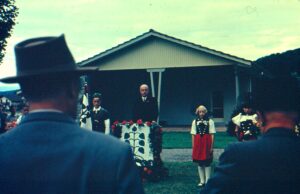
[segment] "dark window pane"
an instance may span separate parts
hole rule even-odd
[[[223,118],[224,116],[224,104],[223,100],[224,100],[223,96],[223,92],[222,92],[216,91],[218,92],[213,92],[212,95],[212,105],[213,117],[218,118]]]

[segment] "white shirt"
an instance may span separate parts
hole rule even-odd
[[[97,113],[99,110],[100,112],[101,106],[97,107],[99,108],[95,108],[94,106],[93,111]]]
[[[147,99],[147,97],[142,97],[142,101],[145,102]]]
[[[212,134],[216,133],[215,125],[213,120],[211,119],[209,119],[209,133]],[[191,128],[191,132],[189,132],[193,135],[196,135],[197,133],[195,122],[195,120],[193,120]]]

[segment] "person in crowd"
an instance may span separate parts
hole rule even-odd
[[[100,93],[95,93],[92,100],[93,108],[91,113],[92,123],[92,130],[94,131],[101,132],[106,134],[110,134],[110,121],[109,112],[101,106],[102,96]]]
[[[10,106],[9,108],[10,114],[7,116],[6,121],[6,130],[9,130],[15,127],[16,127],[17,123],[18,116],[16,114],[16,108],[14,106]]]
[[[14,106],[10,106],[9,111],[10,113],[7,118],[7,122],[9,122],[16,121],[18,117],[17,118],[16,112],[16,108]]]
[[[156,98],[149,95],[149,89],[148,85],[144,84],[142,84],[139,89],[140,95],[140,97],[135,101],[133,111],[133,120],[136,121],[140,119],[145,122],[148,121],[152,122],[153,121],[157,121],[158,115],[158,107]]]
[[[235,132],[238,139],[240,141],[256,140],[259,133],[259,129],[257,126],[258,122],[257,121],[257,115],[253,110],[252,105],[249,103],[243,103],[242,106],[242,110],[239,114],[232,118],[232,121],[235,125]]]
[[[3,107],[1,103],[0,106],[0,134],[1,134],[5,132],[6,132],[6,117],[7,117],[6,113],[3,112]]]
[[[213,160],[213,151],[214,135],[216,132],[215,128],[214,121],[208,117],[207,110],[205,106],[201,105],[196,109],[196,114],[197,116],[195,120],[193,120],[191,128],[192,142],[192,147],[193,149],[192,154],[192,158],[194,162],[198,164],[198,170],[200,181],[198,185],[198,186],[203,187],[207,182],[211,175],[211,164]]]
[[[201,192],[203,194],[221,194],[225,193],[236,194],[254,193],[257,194],[277,194],[282,193],[295,194],[300,193],[300,165],[300,140],[294,132],[294,128],[299,118],[299,114],[300,106],[299,101],[300,97],[299,90],[299,86],[296,79],[289,77],[279,77],[275,78],[262,78],[254,91],[257,111],[258,109],[258,122],[260,122],[262,137],[255,141],[249,141],[241,143],[237,143],[229,145],[221,156],[219,163],[212,178],[208,182],[205,187]]]
[[[29,112],[29,105],[27,104],[25,104],[22,110],[22,113],[18,118],[16,122],[17,125],[20,124],[20,123],[26,116]]]
[[[15,48],[17,71],[17,76],[13,77],[2,78],[1,82],[12,83],[18,82],[24,95],[30,106],[30,112],[15,129],[0,136],[0,171],[1,193],[28,193],[32,194],[49,193],[70,193],[74,194],[106,193],[139,194],[144,193],[140,177],[134,162],[130,146],[112,137],[80,128],[76,122],[78,98],[80,86],[80,75],[90,72],[92,68],[78,68],[68,48],[63,35],[56,37],[42,37],[29,39],[17,44]]]

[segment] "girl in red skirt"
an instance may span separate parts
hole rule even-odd
[[[213,120],[208,118],[207,114],[207,110],[205,106],[201,105],[196,109],[196,113],[197,117],[192,123],[191,129],[192,139],[192,144],[193,150],[192,155],[193,161],[197,163],[198,165],[198,171],[200,179],[200,183],[197,185],[201,187],[204,186],[210,177],[211,173],[211,165],[213,158],[213,151],[214,133],[216,133],[215,128],[215,126]]]

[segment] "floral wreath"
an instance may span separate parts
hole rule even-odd
[[[122,127],[125,126],[129,129],[132,125],[136,124],[138,128],[144,127],[146,126],[150,127],[149,141],[150,147],[153,151],[153,155],[154,159],[153,162],[146,161],[140,160],[136,161],[143,165],[139,166],[140,170],[141,176],[144,181],[148,180],[151,181],[157,181],[168,176],[168,169],[163,166],[163,163],[161,159],[160,154],[162,150],[162,130],[161,126],[156,123],[155,121],[151,122],[147,121],[148,122],[144,122],[140,119],[138,119],[135,124],[132,120],[128,121],[125,120],[121,122],[117,121],[114,122],[111,127],[113,136],[118,137],[116,138],[121,138],[122,131]]]

